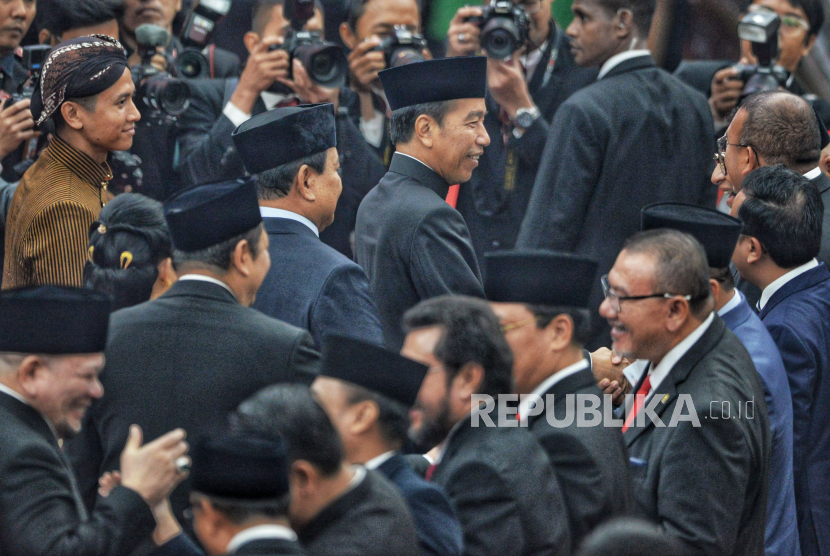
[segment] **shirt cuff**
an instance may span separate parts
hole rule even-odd
[[[385,121],[383,114],[375,109],[373,118],[371,120],[367,121],[361,117],[359,124],[360,130],[366,142],[376,148],[379,148],[382,142],[383,136],[383,128]]]
[[[223,114],[237,127],[251,118],[251,115],[246,113],[240,109],[231,102],[228,102],[225,106],[223,110]]]

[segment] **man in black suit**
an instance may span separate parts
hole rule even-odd
[[[121,482],[89,515],[81,499],[75,479],[59,443],[78,433],[87,406],[104,394],[98,377],[104,362],[103,351],[106,343],[110,301],[105,295],[93,291],[50,286],[0,293],[0,442],[4,448],[0,452],[0,555],[36,554],[97,555],[129,554],[142,543],[149,541],[156,526],[153,512],[167,504],[166,497],[185,474],[177,464],[186,465],[188,461],[184,430],[174,430],[143,447],[141,429],[132,425],[127,443],[120,446]]]
[[[634,400],[629,400],[622,429],[631,460],[636,514],[656,522],[681,542],[688,554],[713,555],[763,554],[764,549],[766,504],[769,478],[770,439],[769,422],[761,380],[741,342],[715,313],[706,254],[700,244],[691,236],[675,230],[661,229],[634,234],[626,243],[610,273],[601,279],[606,297],[599,310],[612,326],[613,351],[630,359],[640,359],[646,368],[634,388]]]
[[[245,34],[244,41],[250,55],[239,79],[215,80],[195,80],[190,82],[193,95],[191,105],[178,124],[178,144],[180,149],[179,170],[185,183],[201,184],[244,176],[245,170],[231,137],[233,130],[254,116],[277,107],[292,106],[302,103],[333,103],[337,114],[337,130],[344,189],[336,210],[334,223],[321,234],[321,240],[348,257],[354,258],[350,237],[354,228],[357,209],[364,196],[383,175],[383,165],[364,140],[360,132],[345,112],[338,110],[352,91],[325,88],[313,83],[299,60],[295,59],[291,68],[293,79],[289,81],[289,53],[284,49],[272,47],[283,43],[286,30],[291,24],[283,15],[284,0],[257,0],[252,16],[252,30]],[[321,32],[323,27],[322,11],[317,7],[314,17],[305,24],[304,30]]]
[[[513,374],[516,392],[523,396],[518,411],[522,426],[527,426],[549,455],[560,484],[568,508],[572,545],[579,546],[583,538],[604,521],[630,513],[633,507],[632,490],[627,451],[621,433],[615,428],[583,425],[573,410],[583,397],[599,403],[597,409],[604,414],[609,411],[582,347],[590,331],[589,295],[596,277],[596,261],[567,254],[512,251],[488,254],[485,258],[485,290],[514,355]],[[559,425],[555,427],[546,417],[552,413]],[[534,409],[534,399],[539,401]]]
[[[495,398],[511,393],[513,357],[501,331],[498,319],[485,301],[462,296],[443,296],[422,302],[405,314],[404,323],[408,332],[402,354],[430,366],[411,413],[413,440],[420,446],[438,446],[438,455],[425,476],[445,489],[457,512],[463,529],[466,555],[561,555],[572,554],[566,502],[548,456],[533,436],[512,419],[511,423],[481,419],[482,412],[495,407]]]
[[[600,275],[609,271],[625,239],[639,229],[639,209],[657,201],[674,201],[713,206],[717,195],[708,182],[712,166],[712,120],[705,97],[657,67],[645,46],[655,5],[654,0],[576,0],[571,7],[575,17],[567,30],[576,63],[581,67],[601,66],[598,81],[572,95],[555,114],[528,209],[516,243],[517,248],[541,248],[570,252],[598,260]],[[589,350],[608,344],[608,327],[599,319],[594,320]],[[603,295],[597,283],[591,297],[592,310],[598,309]]]
[[[511,249],[514,245],[529,202],[535,177],[539,167],[550,124],[559,105],[576,91],[594,82],[597,75],[597,68],[580,68],[574,61],[568,37],[551,17],[551,0],[536,0],[525,2],[513,1],[526,12],[529,22],[528,42],[514,53],[509,61],[493,58],[488,58],[488,92],[485,126],[492,140],[480,160],[480,165],[473,173],[471,180],[460,188],[457,207],[466,221],[479,259],[488,251]],[[470,55],[480,51],[480,27],[464,19],[482,15],[482,7],[461,7],[451,22],[448,34],[448,56]]]
[[[150,439],[175,426],[182,426],[194,436],[220,428],[238,403],[266,385],[283,382],[312,383],[318,369],[319,356],[308,333],[249,308],[270,265],[267,235],[263,228],[253,184],[243,182],[231,182],[194,188],[173,197],[165,204],[165,216],[173,239],[173,264],[180,278],[164,295],[155,300],[114,313],[106,352],[107,366],[101,379],[109,395],[89,411],[85,436],[69,448],[87,504],[91,504],[100,473],[118,468],[118,450],[123,443],[127,425],[134,422],[142,426]],[[170,498],[178,519],[187,506],[190,484],[187,480]]]
[[[383,474],[398,488],[406,501],[416,525],[422,556],[450,556],[463,554],[463,534],[457,517],[443,489],[417,475],[399,452],[408,442],[409,410],[414,404],[428,367],[390,351],[346,336],[329,336],[324,347],[321,374],[312,385],[312,392],[328,414],[340,436],[347,460]]]
[[[216,434],[202,439],[192,448],[193,466],[190,474],[194,490],[190,497],[194,528],[201,544],[209,555],[234,554],[256,556],[303,556],[307,553],[299,546],[296,533],[289,526],[288,512],[290,497],[289,493],[287,447],[281,438],[248,432],[240,434]],[[199,549],[187,535],[179,534],[153,552],[154,556],[204,556],[205,552]],[[181,532],[170,511],[166,512],[159,526],[169,526]]]
[[[321,348],[325,335],[347,331],[353,336],[378,345],[384,344],[383,332],[365,272],[360,266],[319,240],[319,234],[333,222],[342,187],[339,169],[335,115],[331,104],[278,108],[255,116],[234,131],[233,140],[248,172],[254,176],[264,227],[269,236],[269,248],[272,264],[259,291],[253,307],[268,315],[310,331],[317,346]]]
[[[341,442],[335,429],[324,410],[313,398],[307,387],[296,385],[279,385],[263,389],[239,406],[237,424],[241,431],[251,431],[280,436],[288,442],[289,478],[291,497],[289,512],[292,527],[296,530],[301,544],[311,556],[413,556],[418,555],[418,539],[413,522],[405,502],[395,487],[378,472],[349,464],[344,458]]]
[[[718,163],[712,175],[712,182],[731,198],[726,202],[732,209],[732,215],[737,216],[737,210],[733,205],[735,197],[740,193],[744,179],[759,167],[780,164],[807,177],[818,189],[825,207],[821,235],[821,246],[817,259],[830,266],[830,208],[830,179],[821,170],[819,166],[822,144],[821,127],[810,104],[799,96],[781,91],[757,93],[748,98],[735,114],[724,135],[718,142]],[[751,307],[755,307],[761,295],[760,289],[743,279],[735,281]]]
[[[450,293],[484,297],[478,264],[463,216],[445,201],[451,185],[468,181],[490,139],[483,124],[485,113],[484,96],[486,76],[486,59],[482,57],[458,57],[414,63],[385,70],[379,74],[392,112],[391,127],[392,140],[397,149],[387,174],[363,200],[357,215],[356,236],[357,262],[366,270],[379,311],[387,345],[394,350],[400,349],[404,338],[401,321],[404,312],[422,300]]]

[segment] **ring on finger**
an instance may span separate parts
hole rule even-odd
[[[179,473],[184,473],[189,471],[191,467],[191,459],[187,456],[181,456],[175,460],[175,464],[176,468]]]
[[[457,37],[459,43],[465,43],[467,39],[467,37],[466,33],[461,32],[463,33],[459,33]]]

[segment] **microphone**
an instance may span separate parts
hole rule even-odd
[[[143,24],[136,29],[135,34],[137,43],[143,46],[152,47],[166,46],[170,39],[170,35],[167,30],[157,25],[149,24]]]

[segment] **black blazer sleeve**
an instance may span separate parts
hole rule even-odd
[[[368,279],[362,268],[355,264],[338,266],[329,276],[312,310],[312,333],[318,346],[323,346],[323,338],[326,334],[347,332],[354,337],[378,345],[384,345],[383,332],[377,309],[369,289]]]
[[[310,386],[319,373],[320,367],[320,354],[315,348],[314,342],[310,334],[304,331],[303,333],[297,336],[290,358],[289,367],[290,374],[294,382],[305,384]]]

